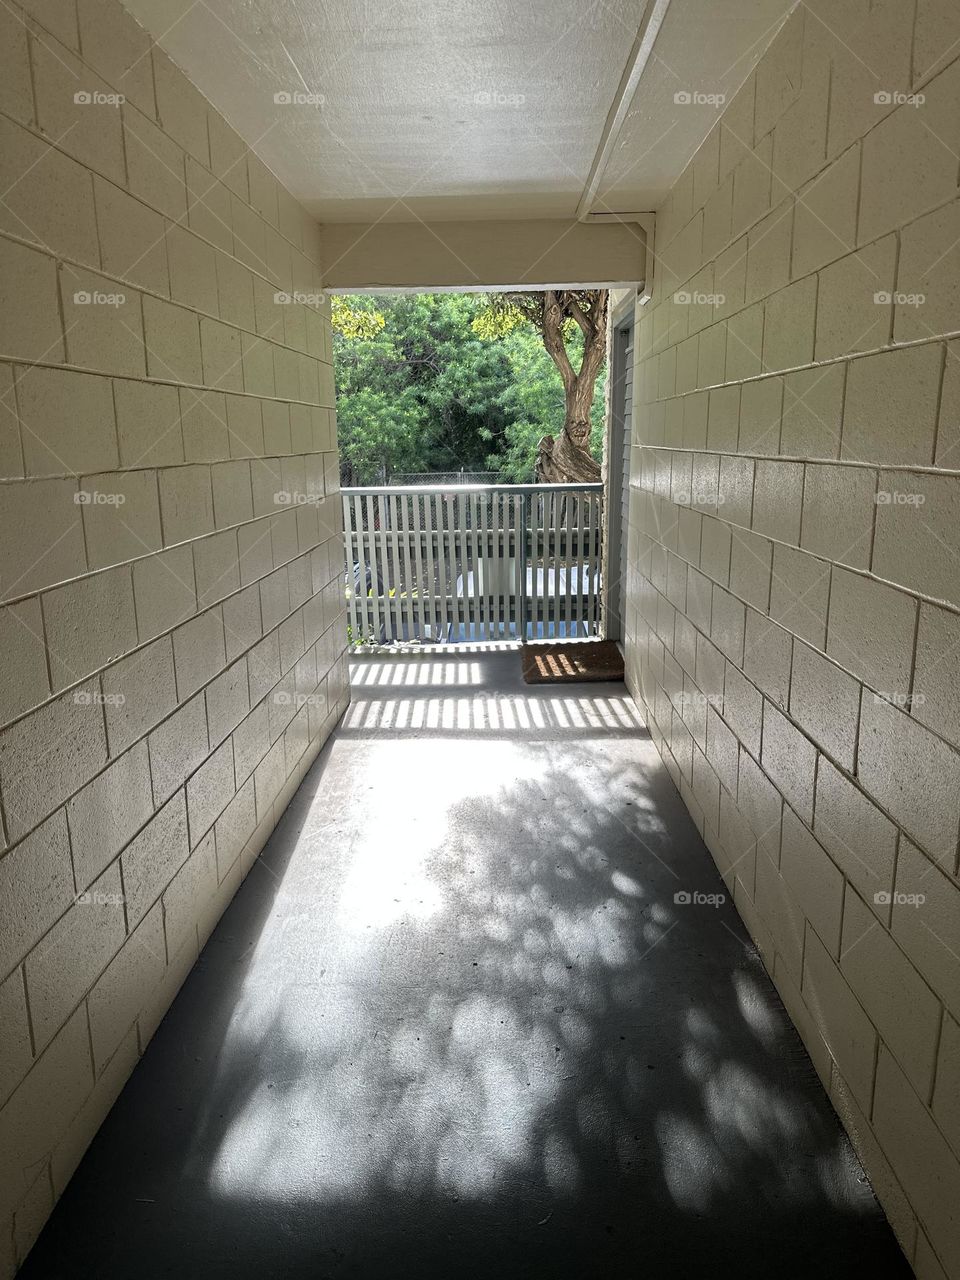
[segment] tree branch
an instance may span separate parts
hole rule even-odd
[[[543,300],[543,314],[542,329],[544,346],[560,373],[565,390],[568,394],[576,384],[577,376],[570,362],[562,334],[563,310],[557,295],[556,291],[544,291]]]
[[[595,325],[590,317],[585,313],[576,297],[572,295],[568,295],[567,309],[568,313],[577,323],[584,335],[585,339],[590,340],[595,332]]]

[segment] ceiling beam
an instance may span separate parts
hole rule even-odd
[[[642,19],[604,125],[587,180],[580,198],[576,213],[577,218],[583,220],[590,215],[603,175],[619,136],[641,77],[645,69],[671,0],[648,0]]]
[[[641,226],[623,220],[594,224],[568,220],[503,220],[353,224],[326,224],[321,228],[323,286],[333,292],[439,291],[444,290],[469,291],[561,287],[604,287],[641,282],[645,279],[647,234]]]

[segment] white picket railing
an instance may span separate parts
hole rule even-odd
[[[354,643],[411,640],[442,642],[584,636],[596,635],[599,631],[603,484],[583,485],[471,485],[367,487],[342,489],[348,588],[348,615]]]

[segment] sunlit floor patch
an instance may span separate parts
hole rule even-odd
[[[678,889],[715,898],[724,886],[621,685],[530,689],[520,685],[518,655],[475,652],[463,657],[366,659],[359,670],[354,704],[231,905],[31,1257],[24,1276],[267,1276],[378,1280],[405,1275],[577,1280],[608,1274],[806,1278],[828,1274],[837,1256],[853,1256],[876,1277],[904,1275],[902,1260],[812,1069],[731,905],[677,904]]]

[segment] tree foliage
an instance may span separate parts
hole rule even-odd
[[[331,301],[331,322],[334,331],[349,339],[373,339],[385,324],[385,318],[380,311],[358,306],[345,295],[334,295]]]
[[[347,482],[382,483],[398,472],[421,471],[489,470],[505,481],[531,481],[541,438],[562,432],[565,418],[564,385],[538,331],[519,307],[492,307],[489,294],[425,294],[381,297],[354,295],[334,299],[334,346],[337,387],[338,433]],[[591,412],[591,452],[599,459],[602,444],[603,384],[598,377]],[[574,323],[566,338],[574,361],[582,358],[583,335]]]

